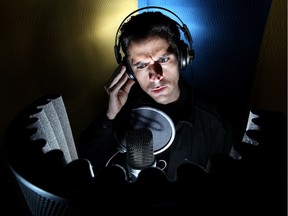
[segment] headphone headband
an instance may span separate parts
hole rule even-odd
[[[180,21],[181,25],[176,21],[174,20],[178,26],[182,31],[183,32],[185,37],[189,43],[189,46],[190,50],[193,50],[192,46],[193,40],[192,41],[192,36],[187,26],[182,20],[179,16],[172,11],[163,7],[155,6],[146,6],[148,7],[143,7],[133,11],[125,17],[119,26],[116,33],[115,40],[115,44],[114,48],[116,53],[116,48],[119,52],[120,48],[120,44],[118,44],[118,38],[119,32],[126,20],[134,14],[140,11],[151,9],[155,9],[162,10],[168,12],[174,16]]]
[[[168,9],[162,7],[156,6],[146,6],[148,7],[143,7],[133,11],[124,18],[124,19],[119,26],[116,33],[115,39],[114,52],[117,63],[124,61],[122,60],[127,61],[127,60],[124,56],[123,60],[120,53],[120,47],[119,36],[118,36],[121,29],[126,20],[134,14],[140,11],[151,9],[155,9],[161,11],[165,11],[171,14],[176,17],[179,21],[180,22],[178,22],[173,19],[169,17],[178,27],[183,33],[186,40],[188,41],[189,45],[187,45],[182,39],[178,45],[180,60],[179,59],[181,71],[182,70],[186,68],[190,61],[190,59],[194,59],[195,54],[192,45],[192,41],[193,43],[192,37],[188,28],[178,15]],[[136,79],[134,75],[133,71],[129,70],[128,74],[130,78],[135,80]]]

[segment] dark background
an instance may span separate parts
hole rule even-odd
[[[65,103],[76,143],[80,133],[105,106],[106,96],[103,87],[116,66],[113,49],[115,33],[121,21],[132,11],[141,6],[155,5],[165,7],[171,10],[181,17],[190,30],[193,38],[193,45],[196,55],[192,70],[185,71],[185,76],[204,94],[213,99],[230,119],[236,130],[239,140],[244,130],[249,109],[262,109],[280,112],[287,116],[287,0],[256,0],[182,1],[174,1],[170,3],[166,1],[109,1],[82,1],[78,0],[68,1],[40,1],[2,0],[0,4],[0,65],[1,77],[0,82],[1,110],[0,115],[1,119],[0,130],[1,146],[7,127],[16,115],[24,108],[38,98],[46,94],[54,93],[61,94]],[[22,206],[18,201],[23,199],[16,189],[7,189],[6,182],[13,183],[13,179],[4,177],[1,192],[8,194],[6,200],[8,205],[1,203],[10,212],[18,211]],[[5,165],[0,172],[6,173]]]

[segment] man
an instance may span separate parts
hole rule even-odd
[[[120,30],[119,42],[125,57],[116,70],[109,82],[105,85],[105,89],[109,97],[109,102],[106,110],[103,115],[94,120],[90,126],[83,133],[79,140],[78,149],[80,157],[84,157],[90,160],[96,171],[101,170],[119,147],[119,143],[115,136],[114,126],[122,113],[129,112],[130,108],[144,105],[154,107],[166,113],[172,120],[176,129],[176,133],[174,141],[168,149],[155,156],[157,161],[164,161],[167,165],[164,170],[168,179],[177,180],[177,169],[182,163],[189,162],[195,164],[208,171],[209,162],[212,156],[218,154],[222,154],[229,155],[233,145],[233,139],[228,127],[219,114],[214,110],[212,106],[207,106],[198,100],[191,87],[183,78],[180,71],[181,65],[181,51],[179,47],[181,40],[180,30],[175,21],[159,12],[144,12],[130,18],[130,20],[123,24]],[[134,79],[129,79],[128,70],[133,74]]]

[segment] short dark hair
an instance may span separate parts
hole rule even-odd
[[[178,45],[180,41],[180,33],[179,28],[177,22],[165,15],[160,12],[144,12],[137,15],[131,16],[130,20],[123,24],[120,30],[119,40],[123,53],[127,55],[129,45],[131,41],[137,41],[156,36],[160,37],[164,39],[168,42],[170,51],[175,54],[178,59],[179,56]]]

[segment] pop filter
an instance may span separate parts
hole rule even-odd
[[[127,113],[121,116],[115,123],[115,130],[114,130],[116,138],[118,141],[123,152],[126,152],[127,148],[126,141],[126,132],[135,129],[147,128],[152,132],[153,138],[153,149],[155,155],[160,153],[166,150],[172,143],[175,137],[175,127],[170,117],[166,114],[158,109],[146,106],[141,106],[143,107],[138,107],[133,109]]]

